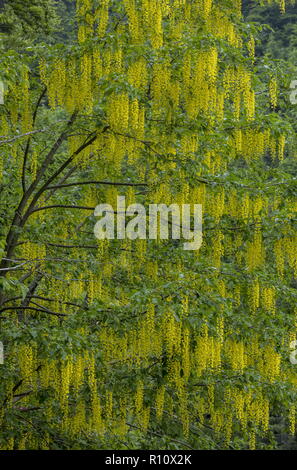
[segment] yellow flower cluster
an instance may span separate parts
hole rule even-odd
[[[258,435],[267,433],[273,401],[266,386],[281,379],[296,386],[296,376],[287,374],[287,365],[279,351],[281,340],[288,344],[288,335],[276,342],[254,336],[243,340],[240,329],[240,320],[256,328],[264,312],[268,321],[276,319],[276,308],[280,300],[278,283],[265,278],[261,271],[267,258],[275,267],[275,274],[282,280],[288,271],[290,279],[297,275],[296,236],[287,225],[277,234],[278,238],[267,241],[262,220],[281,206],[279,196],[264,196],[261,190],[231,183],[227,190],[221,182],[221,176],[229,171],[235,160],[240,168],[251,168],[269,154],[276,165],[287,156],[286,138],[257,125],[255,95],[251,66],[255,53],[255,42],[252,36],[246,46],[250,57],[239,66],[225,64],[220,55],[220,41],[226,41],[233,49],[244,47],[231,13],[241,16],[240,0],[232,0],[223,11],[218,2],[210,0],[124,0],[121,4],[124,20],[119,26],[117,41],[108,41],[108,34],[115,18],[110,13],[111,2],[103,0],[94,8],[92,0],[78,0],[77,8],[79,22],[78,37],[82,53],[51,61],[40,60],[39,71],[41,81],[47,88],[50,108],[65,107],[70,114],[75,110],[92,122],[94,106],[100,104],[104,126],[96,123],[97,141],[77,156],[77,149],[85,142],[85,136],[70,135],[67,149],[75,164],[91,175],[93,162],[95,178],[102,181],[146,181],[145,198],[154,203],[203,203],[208,226],[204,233],[207,240],[200,253],[185,253],[185,262],[173,254],[162,260],[163,253],[144,240],[126,241],[119,248],[105,241],[92,248],[92,261],[88,264],[78,245],[71,253],[72,261],[82,267],[80,273],[68,271],[61,276],[45,274],[38,292],[43,298],[32,300],[44,309],[49,307],[46,297],[51,299],[51,311],[70,316],[81,300],[91,326],[78,330],[78,336],[86,339],[90,336],[96,347],[95,353],[71,352],[71,346],[63,359],[44,359],[36,344],[22,345],[14,355],[22,383],[18,392],[26,394],[25,403],[33,402],[41,389],[51,388],[56,401],[46,411],[47,421],[59,410],[61,429],[73,436],[94,434],[103,438],[112,434],[123,440],[129,430],[130,417],[145,435],[154,417],[159,423],[168,416],[179,422],[186,439],[198,422],[213,427],[214,433],[228,444],[239,428],[255,449]],[[32,126],[29,72],[24,70],[8,104],[9,120],[1,116],[1,134],[6,137],[21,115],[21,128],[28,133]],[[50,246],[28,240],[17,247],[18,257],[33,268],[53,253]],[[116,208],[117,196],[124,193],[111,184],[99,189],[87,189],[79,196],[83,206],[94,207],[99,198]],[[7,439],[4,448],[45,446],[29,432],[16,441]],[[202,48],[199,44],[189,48],[188,37],[200,27],[212,40]],[[52,229],[59,239],[80,238],[62,221]],[[222,142],[217,143],[217,130],[225,126],[226,116],[234,119],[234,127],[224,132],[226,148],[222,153]],[[29,163],[33,179],[38,171],[39,156],[34,148],[30,154]],[[277,81],[273,78],[269,86],[270,100],[273,110],[277,105]],[[131,187],[125,191],[127,205],[138,201],[138,191]],[[133,377],[133,383],[109,380],[113,372]],[[292,404],[288,412],[290,433],[295,433],[295,408]],[[54,328],[63,320],[53,313],[47,323]],[[147,288],[147,300],[138,307],[139,291]],[[242,386],[250,370],[256,378],[252,385]],[[7,385],[8,406],[12,406],[13,383]],[[294,217],[295,202],[289,199],[285,201]],[[238,270],[229,269],[229,260],[235,258]],[[169,44],[175,44],[179,53],[172,57]],[[187,131],[180,132],[179,124],[189,123]],[[142,52],[142,44],[148,44],[149,55]],[[11,153],[18,157],[18,147],[13,144]],[[100,304],[98,318],[93,318],[95,307]],[[150,371],[156,372],[153,391]],[[0,420],[6,419],[0,408]],[[208,314],[203,305],[206,298]]]

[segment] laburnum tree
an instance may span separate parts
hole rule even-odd
[[[48,43],[34,40],[1,50],[0,71],[5,88],[4,105],[0,105],[0,234],[0,338],[4,348],[4,362],[0,367],[0,449],[104,449],[108,448],[211,449],[278,448],[276,427],[288,435],[295,435],[297,369],[290,349],[296,338],[296,156],[294,132],[281,107],[286,97],[277,98],[280,85],[273,70],[254,55],[259,28],[242,20],[241,0],[77,0],[74,24],[78,39]],[[94,235],[94,207],[103,202],[115,207],[119,196],[126,196],[126,204],[203,204],[203,244],[199,251],[184,251],[183,240],[143,239],[97,240]],[[33,27],[35,14],[50,28],[43,6],[55,7],[53,2],[30,2],[31,10],[22,11],[23,1],[8,6],[11,15],[21,15],[23,32]],[[280,1],[281,14],[285,9],[284,1]]]

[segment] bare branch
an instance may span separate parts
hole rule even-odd
[[[9,307],[5,307],[0,310],[0,313],[3,313],[4,311],[17,310],[30,310],[44,313],[60,317],[64,317],[68,315],[57,312],[54,312],[47,309],[46,310],[44,309],[33,307],[25,306],[27,307],[17,306],[19,307],[11,306],[12,307],[8,306]]]
[[[13,267],[1,268],[0,267],[0,271],[9,271],[16,270],[25,265],[29,263],[31,261],[26,261],[21,264]]]
[[[0,141],[0,145],[2,145],[14,142],[15,141],[18,139],[25,137],[31,136],[38,133],[42,133],[46,131],[48,129],[38,129],[40,130],[36,130],[32,131],[9,138],[10,139]]]
[[[101,181],[87,181],[83,182],[76,182],[64,184],[62,184],[54,186],[49,186],[46,190],[58,189],[63,188],[74,186],[88,185],[97,184],[103,185],[122,186],[134,187],[143,186],[148,186],[148,184],[146,183],[135,183],[121,182]]]
[[[69,249],[73,248],[86,249],[94,249],[98,250],[98,246],[92,245],[67,245],[51,243],[46,243],[47,246],[51,246],[61,248],[65,248]]]
[[[25,149],[23,162],[22,171],[22,185],[23,191],[25,194],[26,188],[26,183],[25,179],[26,169],[27,160],[30,148],[31,139],[31,135],[27,141],[26,147]],[[35,125],[38,109],[44,96],[46,92],[46,87],[41,94],[36,104],[36,106],[33,114],[32,123],[33,127]]]
[[[81,206],[66,205],[60,204],[54,204],[56,205],[52,205],[41,207],[39,207],[30,211],[30,213],[28,216],[32,214],[33,213],[44,210],[46,210],[54,208],[62,208],[73,209],[77,209],[93,211],[95,210],[95,207]]]

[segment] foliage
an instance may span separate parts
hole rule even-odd
[[[295,435],[296,367],[289,362],[291,341],[296,340],[296,145],[294,113],[288,98],[290,75],[263,53],[255,57],[255,48],[264,28],[243,18],[239,0],[102,0],[79,0],[71,29],[51,35],[46,48],[39,28],[53,2],[31,1],[29,9],[18,9],[24,2],[9,2],[9,15],[21,17],[21,29],[3,34],[0,71],[6,87],[5,105],[0,107],[1,144],[0,171],[0,338],[4,345],[5,361],[0,367],[0,449],[167,449],[278,448],[280,434]],[[96,240],[93,231],[95,223],[94,207],[103,201],[116,207],[117,195],[125,195],[128,203],[203,204],[203,246],[198,252],[183,250],[183,240]],[[18,38],[37,33],[24,52]],[[72,17],[74,1],[55,8]],[[38,14],[38,28],[31,19]]]
[[[17,47],[23,47],[30,44],[38,38],[48,38],[50,34],[54,32],[58,25],[58,17],[55,6],[54,0],[5,0],[0,3],[0,31],[5,47],[14,49]]]

